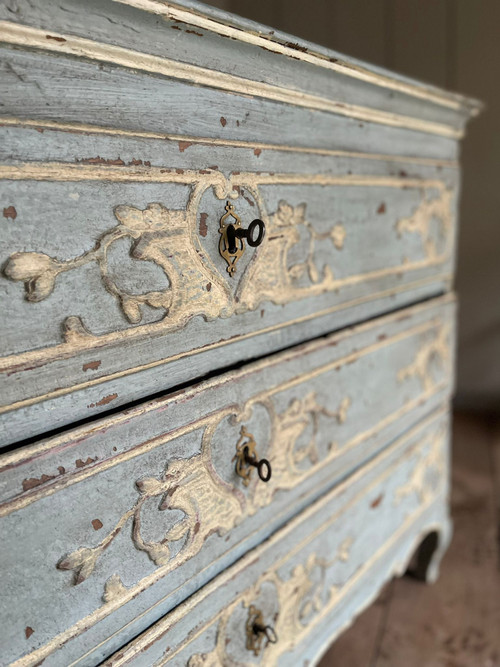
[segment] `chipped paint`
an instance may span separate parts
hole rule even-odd
[[[98,402],[89,404],[87,407],[89,408],[100,407],[108,404],[112,401],[116,399],[118,396],[118,394],[114,393],[106,396],[99,400]]]
[[[3,209],[3,214],[4,218],[9,219],[15,220],[17,216],[17,212],[15,207],[12,205],[9,206]]]
[[[95,462],[98,460],[98,457],[93,458],[89,457],[84,461],[82,459],[78,459],[74,462],[77,468],[82,468]]]
[[[23,491],[27,491],[32,489],[54,479],[55,475],[42,474],[40,478],[28,478],[23,480],[22,485]]]
[[[384,497],[384,495],[383,493],[378,496],[370,503],[370,507],[374,509],[378,507],[381,503]]]
[[[100,360],[97,360],[89,362],[83,364],[82,369],[85,373],[88,370],[96,370],[100,367],[101,363],[101,361]]]

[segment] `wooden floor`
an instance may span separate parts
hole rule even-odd
[[[430,586],[407,577],[395,580],[388,584],[380,596],[328,650],[318,667],[500,667],[500,430],[485,419],[458,414],[454,420],[452,492],[452,512],[454,524],[454,538],[441,566],[441,574],[437,583]]]

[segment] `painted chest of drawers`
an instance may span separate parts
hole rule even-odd
[[[394,574],[402,574],[418,546],[417,572],[432,581],[451,533],[447,507],[449,439],[448,408],[453,386],[455,303],[452,287],[459,179],[458,142],[478,103],[394,75],[187,0],[174,5],[153,0],[35,2],[7,0],[0,6],[1,96],[1,332],[0,387],[1,665],[208,665],[311,665]]]

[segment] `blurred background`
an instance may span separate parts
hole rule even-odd
[[[380,596],[330,648],[318,667],[500,667],[500,223],[500,0],[205,0],[210,4],[341,52],[430,83],[481,99],[486,104],[483,113],[469,124],[467,135],[462,144],[462,193],[456,288],[460,298],[456,396],[453,435],[453,471],[451,504],[455,536],[442,564],[441,575],[436,585],[426,586],[408,577],[391,581]]]
[[[478,98],[486,104],[483,113],[469,124],[467,135],[462,145],[463,183],[456,287],[460,297],[458,363],[456,404],[461,408],[500,413],[500,0],[206,0],[208,4],[229,11],[338,51],[439,86]]]

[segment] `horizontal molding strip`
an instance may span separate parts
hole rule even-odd
[[[467,98],[455,93],[448,93],[430,89],[424,85],[412,84],[368,69],[359,65],[355,65],[341,59],[332,58],[315,51],[280,42],[270,34],[265,34],[236,27],[174,4],[156,0],[113,0],[115,1],[154,14],[163,16],[169,20],[183,22],[232,39],[262,47],[274,52],[349,76],[377,86],[396,91],[456,110],[467,109],[470,115],[477,115],[482,107],[481,103],[475,99]]]
[[[12,117],[0,117],[0,126],[18,127],[86,134],[101,134],[109,136],[121,136],[131,138],[155,139],[183,144],[182,151],[187,150],[189,144],[205,145],[219,147],[230,147],[253,150],[257,149],[281,152],[289,152],[358,159],[366,159],[380,161],[412,163],[433,166],[457,168],[460,164],[455,160],[386,154],[368,153],[335,149],[327,149],[279,144],[274,144],[217,138],[167,134],[153,132],[128,130],[103,126],[30,119],[23,119]]]
[[[76,182],[83,181],[179,183],[186,185],[197,184],[203,175],[212,175],[214,186],[220,180],[226,180],[224,174],[217,169],[205,169],[202,174],[199,170],[185,169],[180,173],[174,168],[155,166],[122,166],[56,162],[28,162],[18,165],[10,165],[0,164],[0,180],[17,180],[54,181]],[[230,173],[228,181],[253,180],[257,186],[274,184],[335,186],[340,185],[413,188],[442,188],[446,185],[437,178],[410,178],[402,176],[381,176],[358,174],[346,174],[336,175],[325,173],[308,174],[292,173],[246,172]]]
[[[163,577],[168,566],[162,566],[153,573],[144,578],[139,584],[126,590],[125,594],[118,599],[105,604],[61,633],[39,648],[12,663],[11,667],[34,667],[70,640],[80,635],[98,622],[105,618]],[[280,529],[269,539],[250,552],[253,556],[259,554],[268,544],[272,544],[294,529],[297,522],[305,519],[318,511],[334,497],[343,493],[347,485],[351,485],[366,474],[367,470],[389,457],[392,453],[416,434],[448,412],[447,408],[441,408],[395,441],[367,464],[356,471],[319,500],[305,509],[303,513]],[[177,617],[181,617],[197,603],[208,595],[216,582],[209,582],[204,588],[172,611],[168,613],[168,621],[176,622]],[[363,489],[345,506],[340,511],[347,509],[356,498],[364,496],[367,490],[379,481],[387,477],[401,461],[397,461],[368,486]],[[147,610],[152,609],[164,600],[160,600]],[[217,579],[224,578],[229,575],[222,573]],[[336,517],[330,517],[326,523],[334,521]],[[420,443],[416,443],[414,447],[418,448]],[[231,572],[232,568],[228,568],[227,573]]]
[[[341,185],[404,188],[437,188],[442,189],[447,186],[438,178],[419,178],[400,176],[353,174],[304,173],[230,172],[228,180],[219,169],[208,169],[204,170],[184,169],[181,174],[176,168],[156,166],[122,166],[56,162],[28,162],[17,165],[0,164],[0,180],[23,180],[77,182],[82,181],[177,183],[187,185],[197,184],[205,176],[211,175],[214,186],[220,181],[252,181],[256,186],[277,184],[334,186]]]
[[[124,413],[119,413],[111,417],[95,420],[89,425],[85,425],[33,445],[20,448],[0,455],[0,473],[8,468],[16,466],[42,455],[54,447],[61,448],[76,439],[83,440],[102,428],[105,421],[107,429],[154,410],[166,408],[170,402],[175,401],[175,397],[167,394],[163,398],[128,410]],[[302,354],[302,346],[297,346],[251,363],[251,372],[289,361]],[[434,298],[431,302],[426,302],[411,306],[411,314],[421,313],[439,306],[444,307],[457,301],[453,292]],[[356,334],[372,329],[375,321],[369,321],[357,325],[345,328],[335,333],[335,338],[339,341]],[[377,319],[379,325],[386,325],[399,319],[402,315],[401,311],[396,311],[382,316]],[[245,376],[249,370],[249,365],[225,375],[225,379],[229,378],[234,381]],[[223,377],[218,376],[204,382],[204,389],[216,387],[225,381]],[[320,338],[306,344],[309,352],[313,352],[320,348],[324,345],[324,339]],[[184,391],[183,395],[186,400],[200,392],[199,386],[191,386]]]
[[[149,452],[189,433],[203,428],[213,420],[214,416],[223,413],[226,408],[222,408],[175,430],[165,435],[159,436],[132,449],[83,469],[72,472],[53,482],[23,493],[0,504],[0,517],[5,516],[43,498],[58,492],[67,487],[110,468]],[[254,403],[302,384],[342,366],[353,363],[374,352],[407,339],[436,329],[443,324],[440,320],[435,318],[430,320],[344,356],[329,363],[298,375],[292,379],[253,395],[247,401]],[[415,408],[422,400],[426,400],[449,384],[450,379],[448,378],[430,390],[424,391],[415,399],[382,420],[374,427],[354,436],[343,448],[340,452],[334,452],[335,456],[345,451],[396,419]],[[276,361],[269,358],[266,364],[264,359],[258,370],[253,368],[253,372],[258,372],[267,366],[275,365]],[[0,471],[4,472],[10,467],[0,460]],[[308,474],[315,474],[314,466]]]
[[[223,341],[207,345],[201,348],[180,353],[171,357],[160,359],[141,366],[130,368],[74,385],[54,390],[43,395],[36,396],[0,407],[0,415],[12,411],[65,395],[110,381],[163,365],[179,359],[199,354],[212,349],[217,349],[238,341],[245,340],[290,326],[332,314],[339,310],[345,309],[380,298],[388,297],[401,292],[413,290],[431,283],[442,281],[451,285],[453,278],[453,273],[436,275],[417,281],[357,298],[332,307],[294,320],[281,323],[257,331],[242,335]],[[1,367],[5,365],[6,360],[10,361],[12,357],[1,360],[0,372],[5,371]]]
[[[8,44],[76,56],[177,79],[197,85],[246,96],[256,97],[300,107],[337,114],[365,121],[458,139],[463,136],[463,132],[448,125],[341,102],[224,73],[202,67],[144,53],[83,38],[44,31],[39,29],[0,20],[0,41]]]

